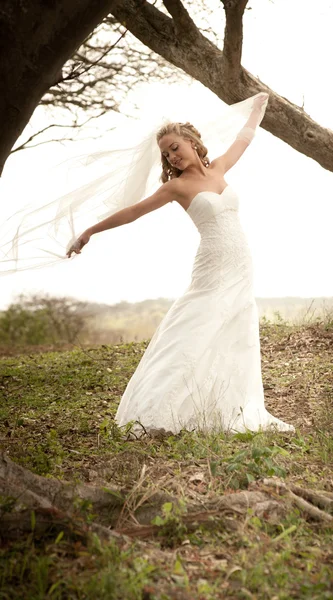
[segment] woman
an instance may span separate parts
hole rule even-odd
[[[201,239],[193,267],[191,283],[183,296],[176,300],[160,324],[128,385],[122,398],[115,419],[120,426],[136,420],[147,430],[161,428],[176,433],[183,429],[191,429],[243,431],[276,428],[283,431],[294,431],[293,427],[274,417],[265,409],[260,360],[259,322],[252,284],[252,264],[249,249],[238,218],[238,197],[225,180],[225,175],[243,154],[253,137],[267,104],[268,94],[260,94],[255,97],[250,117],[228,150],[210,163],[199,132],[189,123],[170,123],[157,132],[157,141],[161,153],[163,185],[152,195],[141,202],[121,210],[86,230],[70,248],[67,254],[80,253],[93,234],[131,222],[175,200],[183,207],[198,229]]]

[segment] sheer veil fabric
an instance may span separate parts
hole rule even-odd
[[[170,109],[170,101],[166,100],[167,108],[161,107],[160,114],[152,117],[147,114],[137,121],[116,129],[108,135],[109,149],[78,157],[68,162],[68,169],[75,167],[85,183],[61,197],[45,203],[48,193],[45,189],[44,200],[32,208],[30,205],[19,210],[6,222],[0,227],[0,275],[8,274],[23,270],[29,270],[57,264],[67,260],[66,251],[84,229],[124,208],[140,201],[155,191],[160,184],[159,179],[161,172],[160,153],[156,140],[156,133],[161,126],[170,121],[186,122],[191,121],[201,133],[203,141],[207,148],[210,160],[223,153],[234,140],[251,113],[254,100],[259,93],[241,102],[228,106],[222,104],[212,120],[204,113],[195,115],[189,94],[188,101]],[[263,106],[259,125],[266,109],[267,101]]]

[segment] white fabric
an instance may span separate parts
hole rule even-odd
[[[176,433],[183,429],[220,430],[241,431],[275,428],[282,431],[294,431],[293,427],[272,416],[265,408],[261,369],[258,315],[252,287],[252,263],[248,245],[239,221],[237,195],[229,185],[221,194],[207,191],[198,193],[193,199],[187,212],[200,233],[201,239],[194,263],[191,283],[183,296],[176,300],[160,324],[128,385],[122,398],[116,416],[116,421],[120,426],[136,420],[142,423],[146,430],[160,428]]]
[[[54,200],[49,200],[52,193],[52,180],[40,201],[21,209],[8,220],[0,229],[0,275],[13,273],[20,270],[29,270],[67,261],[66,251],[76,239],[86,228],[124,208],[134,204],[156,191],[161,173],[161,162],[160,151],[156,141],[156,134],[159,128],[169,121],[185,122],[190,120],[201,133],[204,144],[208,147],[210,160],[223,153],[234,141],[237,134],[251,114],[255,100],[260,93],[228,107],[221,102],[221,113],[209,118],[204,110],[198,115],[191,97],[183,99],[183,106],[177,95],[177,86],[167,86],[168,93],[161,95],[161,109],[160,116],[155,116],[153,120],[149,114],[136,123],[130,122],[128,126],[123,126],[115,129],[103,139],[103,146],[109,149],[78,158],[68,164],[68,169],[75,172],[78,179],[84,184]],[[257,127],[263,118],[267,104],[267,99],[258,114]],[[177,98],[170,109],[170,95]],[[78,260],[78,256],[74,254],[71,259]],[[166,104],[163,109],[163,98]],[[83,251],[89,251],[89,247]]]

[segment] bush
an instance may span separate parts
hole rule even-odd
[[[5,345],[32,345],[66,343],[72,343],[76,340],[78,335],[85,331],[86,324],[85,303],[67,297],[59,298],[39,295],[27,296],[22,295],[0,315],[0,344]]]

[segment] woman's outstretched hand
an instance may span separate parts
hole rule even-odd
[[[70,258],[72,253],[80,254],[83,247],[89,242],[91,235],[88,231],[85,231],[84,233],[80,235],[78,239],[72,244],[66,254],[67,254],[68,258]]]
[[[253,103],[253,108],[257,110],[261,110],[260,109],[269,97],[269,94],[267,93],[262,92],[256,97]]]

